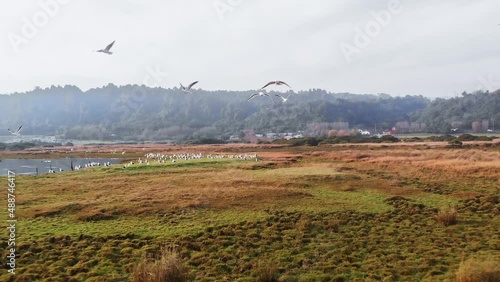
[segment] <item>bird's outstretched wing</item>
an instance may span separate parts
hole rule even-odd
[[[23,126],[21,125],[16,131],[16,133],[19,133],[21,130]]]
[[[256,93],[252,95],[248,98],[249,99],[247,101],[251,100],[253,98],[258,95],[260,94]]]
[[[114,40],[113,42],[108,45],[105,49],[105,51],[109,51],[113,46],[115,42]]]
[[[187,87],[188,90],[192,88],[192,86],[193,86],[200,81],[196,81],[192,83]]]
[[[264,86],[260,89],[262,89],[266,88],[268,86],[277,83],[274,81],[270,81],[272,82],[269,82]]]
[[[262,94],[266,96],[270,98],[268,99],[271,99],[273,103],[275,103],[274,99],[268,94],[266,93]]]
[[[275,96],[280,97],[284,102],[285,98],[284,97],[278,94],[275,94]]]
[[[289,87],[290,88],[291,88],[288,84],[282,81],[279,81],[280,84],[283,84]]]

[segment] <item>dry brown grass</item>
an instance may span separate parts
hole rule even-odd
[[[154,260],[145,257],[137,266],[132,276],[134,282],[163,282],[168,281],[183,282],[189,280],[189,269],[184,264],[172,247],[165,247],[161,250],[160,259]]]
[[[437,222],[441,223],[445,226],[449,226],[455,224],[457,221],[457,211],[455,208],[451,207],[444,207],[439,210],[439,211],[436,217]]]
[[[500,262],[492,259],[479,260],[477,259],[469,259],[462,262],[459,267],[456,274],[457,282],[496,282],[500,281]]]
[[[254,176],[255,172],[251,170],[222,169],[218,170],[207,168],[192,170],[177,170],[166,166],[154,171],[148,171],[132,174],[104,170],[98,175],[87,177],[85,172],[76,172],[71,174],[43,176],[39,178],[30,178],[28,183],[19,183],[20,186],[26,187],[26,192],[19,196],[18,204],[25,204],[19,214],[28,217],[57,215],[62,213],[71,214],[82,220],[120,215],[153,214],[162,213],[177,209],[188,208],[219,208],[240,207],[251,208],[274,204],[290,198],[300,198],[308,195],[288,188],[286,179],[259,179]],[[45,201],[38,201],[40,195],[46,195]],[[73,204],[78,204],[78,208],[69,209]],[[105,181],[111,177],[114,181]]]
[[[259,282],[277,282],[278,280],[278,272],[277,274],[278,269],[277,265],[274,262],[270,261],[259,261],[257,264],[255,271],[257,275],[257,277],[256,281]]]
[[[182,243],[179,253],[194,275],[207,281],[219,281],[243,278],[264,281],[276,281],[276,262],[280,263],[279,272],[283,281],[353,281],[366,274],[365,278],[380,282],[385,277],[393,277],[394,281],[422,281],[427,272],[435,282],[456,277],[460,252],[466,247],[469,252],[496,251],[498,245],[498,199],[486,200],[499,193],[493,176],[499,171],[498,151],[491,149],[466,148],[458,150],[405,145],[406,146],[296,147],[287,150],[241,146],[167,147],[157,150],[148,148],[144,151],[165,152],[257,152],[261,161],[180,163],[123,170],[119,167],[101,168],[34,177],[21,176],[17,179],[16,214],[27,221],[23,234],[51,242],[57,238],[49,233],[73,236],[93,234],[96,238],[128,232],[132,234],[122,248],[117,246],[121,238],[113,238],[110,243],[119,252],[133,257],[120,256],[109,249],[99,259],[99,270],[110,271],[106,257],[116,255],[113,267],[125,277],[133,272],[142,251],[149,252],[154,247],[140,245],[139,234],[155,236],[155,240]],[[137,268],[135,281],[151,281],[155,271],[168,272],[168,260],[143,259]],[[454,223],[458,210],[461,225],[449,228],[436,228],[437,224],[428,224],[437,214],[435,207],[455,206],[442,215],[445,226]],[[40,267],[48,260],[54,265],[60,263],[60,256],[47,257],[52,252],[46,252],[46,257],[36,256]],[[256,263],[263,254],[270,257],[272,263]],[[88,239],[87,245],[94,246],[97,241]],[[81,269],[79,281],[87,276]],[[395,241],[402,240],[409,243],[403,246]],[[77,253],[83,249],[76,245],[73,250]],[[6,189],[0,191],[0,196],[6,197]],[[463,266],[462,273],[472,273]],[[338,267],[339,262],[347,262],[342,268]],[[143,150],[130,153],[144,155]],[[339,277],[329,275],[334,270]],[[311,261],[317,257],[320,263]],[[357,260],[367,256],[371,259]],[[379,269],[384,272],[374,274]]]
[[[63,176],[50,175],[28,180],[26,194],[19,195],[19,204],[27,203],[20,211],[20,215],[29,217],[71,212],[79,219],[108,218],[117,215],[154,214],[180,208],[226,208],[233,207],[256,208],[279,203],[284,199],[301,198],[308,195],[299,193],[290,187],[310,187],[312,182],[316,185],[327,185],[338,191],[355,191],[376,190],[385,194],[406,196],[421,193],[428,184],[438,187],[444,186],[449,194],[458,193],[470,195],[485,192],[478,183],[484,182],[486,188],[500,172],[500,153],[492,150],[486,151],[481,149],[451,150],[443,148],[422,149],[418,146],[394,146],[387,149],[375,146],[359,146],[341,147],[341,151],[329,151],[332,147],[319,147],[312,151],[282,151],[271,146],[243,145],[171,146],[167,145],[145,146],[134,145],[130,147],[110,147],[116,150],[121,149],[128,152],[141,154],[157,149],[161,153],[186,152],[236,152],[240,151],[258,152],[261,162],[247,161],[232,169],[212,169],[206,166],[194,169],[176,169],[168,166],[152,171],[146,170],[131,174],[107,168],[89,178],[86,173],[70,173]],[[357,178],[337,178],[337,176],[361,175]],[[72,204],[78,204],[80,208],[67,210]],[[412,182],[416,178],[420,183]],[[41,202],[40,195],[45,195]]]

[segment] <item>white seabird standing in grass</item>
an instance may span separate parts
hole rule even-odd
[[[115,42],[114,40],[113,42],[109,44],[106,48],[95,51],[98,52],[100,52],[110,55],[114,53],[109,50],[113,47],[113,46]]]

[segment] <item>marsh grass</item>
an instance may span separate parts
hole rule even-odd
[[[189,270],[183,262],[173,247],[162,247],[159,258],[155,259],[144,257],[138,264],[132,275],[132,280],[135,282],[163,282],[167,281],[184,282],[189,280]]]
[[[457,223],[457,212],[456,208],[452,207],[445,207],[441,208],[436,216],[437,221],[445,226],[449,226]]]
[[[258,154],[262,161],[216,161],[157,164],[129,169],[119,167],[95,168],[81,171],[35,177],[20,176],[16,178],[16,213],[18,217],[19,267],[17,276],[20,281],[128,281],[145,253],[160,253],[162,242],[176,243],[177,253],[194,279],[201,281],[254,281],[259,273],[269,273],[268,267],[277,266],[281,281],[382,281],[387,278],[396,281],[432,281],[455,280],[462,251],[498,254],[500,239],[498,180],[492,177],[500,172],[499,152],[493,148],[465,148],[456,150],[430,145],[371,146],[277,147],[262,147]],[[453,206],[460,215],[460,224],[446,228],[436,228],[436,215],[442,206]],[[142,269],[161,261],[160,257],[142,260]],[[264,254],[270,263],[258,270],[256,263]],[[1,256],[6,256],[7,244],[0,242]],[[6,199],[6,189],[0,189],[0,198]],[[232,152],[239,152],[237,147],[227,147]],[[8,279],[8,275],[0,274],[0,280]],[[0,178],[0,183],[6,183],[6,178]]]
[[[255,269],[256,277],[256,281],[259,282],[277,282],[279,277],[278,269],[278,265],[274,262],[270,260],[259,260],[256,265]]]
[[[500,261],[491,258],[479,259],[475,258],[471,258],[461,262],[456,274],[457,282],[495,282],[500,281]]]

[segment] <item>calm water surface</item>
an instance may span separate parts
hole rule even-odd
[[[120,159],[116,158],[67,158],[63,159],[0,159],[0,176],[7,176],[8,170],[13,171],[17,174],[34,175],[36,174],[38,168],[38,174],[47,174],[51,168],[53,170],[57,173],[61,173],[67,171],[71,171],[71,164],[75,167],[79,165],[83,168],[85,164],[92,163],[100,163],[102,167],[105,162],[110,162],[110,164],[116,164],[120,163]]]

